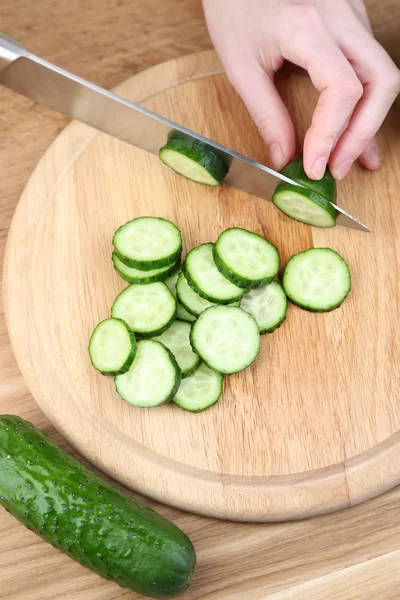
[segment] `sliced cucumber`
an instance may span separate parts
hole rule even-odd
[[[176,285],[178,277],[183,267],[179,266],[176,270],[169,275],[164,281],[164,282],[167,286],[174,297],[176,298]]]
[[[111,316],[117,318],[124,320],[132,331],[140,337],[153,337],[159,335],[168,329],[176,317],[177,308],[177,304],[175,299],[165,284],[161,282],[157,282],[146,285],[131,285],[126,288],[119,294],[115,300],[111,310]]]
[[[229,167],[226,162],[219,154],[204,143],[189,136],[174,134],[169,139],[165,146],[159,151],[159,157],[162,162],[179,174],[187,178],[196,182],[212,186],[218,186],[228,172]]]
[[[126,265],[138,269],[148,271],[165,267],[179,262],[182,249],[182,238],[179,229],[171,222],[163,218],[149,217],[139,217],[128,222],[117,230],[113,237],[113,244],[119,259]]]
[[[277,281],[274,281],[263,287],[251,290],[243,296],[240,305],[242,309],[251,314],[257,323],[261,334],[272,332],[282,324],[286,318],[287,308],[288,303],[286,295],[281,285]]]
[[[130,330],[125,322],[116,318],[109,318],[99,323],[94,330],[91,336],[89,344],[89,355],[93,367],[105,375],[117,375],[128,371],[134,360],[136,353],[136,341],[134,333]]]
[[[276,207],[288,216],[298,221],[311,225],[324,228],[334,227],[336,224],[337,212],[330,202],[335,202],[336,196],[336,184],[334,179],[327,168],[322,180],[315,181],[308,178],[304,170],[302,158],[299,157],[287,165],[282,171],[283,174],[297,182],[306,186],[305,188],[285,183],[278,185],[273,195],[272,200]]]
[[[192,412],[199,412],[204,410],[217,403],[222,393],[223,387],[223,375],[211,369],[202,363],[197,370],[189,377],[182,381],[173,401],[176,405],[185,410]]]
[[[201,362],[200,358],[193,350],[191,346],[189,336],[190,336],[191,324],[185,321],[175,320],[171,327],[161,335],[153,339],[164,344],[173,354],[181,370],[182,378],[190,376],[199,366]]]
[[[155,269],[147,271],[143,271],[126,265],[119,259],[117,254],[113,251],[112,258],[115,269],[121,278],[131,284],[138,284],[142,285],[154,282],[165,280],[168,275],[175,270],[177,265],[173,264],[159,269]]]
[[[348,266],[342,257],[336,252],[328,248],[312,248],[291,257],[286,266],[283,277],[283,287],[291,302],[307,310],[317,312],[327,312],[340,306],[348,294],[351,288],[351,276]]]
[[[217,267],[223,276],[240,288],[252,288],[267,284],[278,274],[280,262],[279,254],[275,246],[256,233],[240,228],[230,228],[221,233],[214,247],[214,260]]]
[[[214,243],[205,243],[193,249],[187,255],[183,267],[184,274],[189,284],[198,295],[212,303],[229,304],[240,299],[244,293],[243,289],[235,285],[229,281],[218,271],[213,258]]]
[[[194,315],[194,319],[207,308],[211,306],[215,306],[216,304],[204,299],[200,296],[191,288],[182,272],[181,272],[178,277],[176,288],[177,297],[179,301],[189,314]],[[229,306],[239,306],[240,300],[233,303],[230,303]]]
[[[231,374],[247,368],[256,358],[260,349],[260,333],[257,323],[251,315],[240,308],[223,306],[215,306],[207,309],[201,314],[191,328],[190,340],[193,348],[210,368],[225,374]]]
[[[124,374],[115,377],[115,383],[118,394],[127,402],[138,407],[153,407],[169,401],[174,397],[180,385],[181,375],[179,367],[172,353],[162,344],[153,340],[143,340],[138,342],[136,358],[129,371]]]
[[[196,319],[196,317],[192,315],[178,302],[177,303],[177,319],[182,320],[188,322],[194,322]]]

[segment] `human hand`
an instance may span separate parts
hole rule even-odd
[[[307,70],[315,87],[320,91],[320,97],[304,142],[303,155],[306,174],[313,179],[321,179],[328,162],[331,172],[337,180],[343,178],[358,157],[367,169],[377,169],[380,165],[378,146],[375,136],[400,89],[400,72],[387,53],[373,37],[364,3],[359,0],[202,0],[210,34],[224,66],[229,79],[245,103],[269,149],[274,168],[280,170],[295,154],[295,138],[292,120],[274,85],[274,73],[281,68],[285,59]]]

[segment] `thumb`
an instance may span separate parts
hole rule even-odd
[[[246,70],[233,69],[227,74],[230,81],[244,102],[260,133],[268,147],[273,168],[280,170],[290,161],[295,152],[295,136],[294,127],[290,115],[275,86],[272,75],[268,73],[257,63],[250,66],[246,63]]]

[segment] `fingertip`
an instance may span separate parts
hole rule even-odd
[[[376,138],[374,138],[360,156],[360,161],[364,167],[370,170],[375,170],[379,169],[381,165],[381,161],[378,144]]]

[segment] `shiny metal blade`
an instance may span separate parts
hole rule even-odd
[[[279,173],[228,148],[194,132],[96,85],[72,74],[32,54],[16,41],[0,33],[0,83],[15,91],[68,116],[156,155],[165,143],[171,131],[179,131],[196,139],[219,151],[229,163],[230,167],[224,183],[240,189],[252,195],[269,200],[279,180],[295,185],[299,184]],[[343,217],[343,225],[364,231],[370,230],[359,221],[338,207]]]

